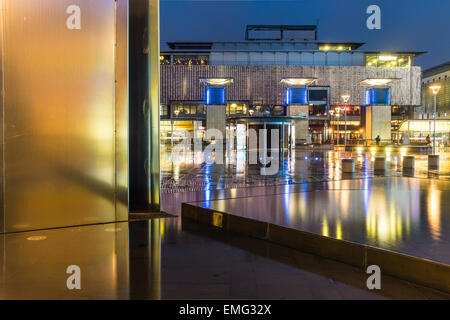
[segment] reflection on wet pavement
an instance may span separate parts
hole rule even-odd
[[[365,288],[367,275],[358,269],[343,264],[257,240],[226,234],[218,234],[200,226],[183,221],[179,218],[166,218],[127,223],[110,224],[1,235],[0,242],[2,249],[0,259],[0,299],[221,299],[371,299],[394,298],[429,299],[450,298],[447,294],[415,285],[386,276],[382,277],[383,289],[374,293]],[[81,269],[81,290],[68,290],[66,286],[66,268],[70,265],[78,265]]]
[[[450,181],[433,179],[424,179],[397,177],[335,181],[300,190],[298,186],[286,185],[283,193],[269,195],[231,198],[223,200],[204,201],[198,204],[211,209],[318,234],[382,248],[450,264],[450,212],[448,208],[450,204]]]
[[[174,193],[186,191],[216,190],[246,187],[278,185],[338,180],[342,179],[370,177],[374,175],[373,163],[376,156],[385,156],[388,164],[386,176],[410,176],[410,173],[404,173],[402,169],[402,160],[405,155],[414,155],[416,159],[416,170],[411,174],[415,177],[424,178],[432,177],[446,180],[450,179],[450,151],[443,148],[440,153],[441,163],[439,174],[435,171],[429,171],[427,167],[427,154],[415,153],[406,148],[396,152],[385,149],[381,150],[345,152],[341,149],[329,151],[315,151],[304,149],[286,151],[280,165],[280,170],[278,174],[273,176],[264,176],[260,174],[260,167],[256,165],[247,165],[247,151],[233,151],[227,154],[227,162],[223,165],[205,163],[204,154],[200,152],[195,153],[188,149],[180,149],[173,153],[170,147],[162,146],[161,160],[162,164],[162,193]],[[342,175],[341,164],[341,158],[355,158],[355,173],[351,175]]]

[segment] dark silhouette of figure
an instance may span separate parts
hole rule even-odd
[[[379,135],[378,134],[375,140],[376,141],[376,145],[379,145],[380,144],[380,140],[381,140]]]
[[[427,144],[431,144],[431,140],[429,134],[428,136],[427,134],[426,139]]]

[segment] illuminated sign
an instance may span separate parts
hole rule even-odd
[[[382,87],[377,87],[373,88],[367,88],[365,92],[365,105],[389,105],[390,103],[390,88]]]
[[[384,86],[396,80],[399,80],[396,78],[369,78],[362,81],[361,80],[361,84],[365,85],[376,86]]]
[[[200,78],[200,83],[213,86],[222,86],[233,83],[234,81],[234,79],[230,78],[202,78],[201,80]]]
[[[306,87],[298,87],[300,88],[294,87],[288,87],[290,88],[286,88],[285,97],[285,99],[286,105],[299,104],[303,105],[308,104],[308,92]]]
[[[205,104],[208,105],[226,105],[226,87],[208,86],[205,91]]]
[[[282,84],[286,84],[292,86],[302,86],[309,85],[313,83],[318,79],[314,78],[284,78],[286,79],[282,79],[281,82]]]

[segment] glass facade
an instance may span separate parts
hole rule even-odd
[[[285,96],[286,105],[297,104],[308,104],[308,89],[305,87],[299,87],[301,88],[295,87],[290,87],[286,89]]]
[[[205,90],[205,104],[208,105],[225,105],[226,103],[226,89],[225,87],[207,86]]]
[[[170,55],[161,55],[160,58],[160,65],[162,66],[166,65],[167,66],[171,65],[171,59]]]
[[[234,115],[242,115],[242,116],[247,114],[247,104],[245,103],[241,103],[235,102],[237,103],[232,102],[234,103],[228,103],[227,106],[227,115],[231,116]]]
[[[412,64],[412,57],[409,55],[391,55],[375,54],[373,55],[366,55],[366,66],[377,67],[410,67]]]
[[[209,63],[209,56],[205,55],[174,55],[173,58],[173,65],[208,65]]]
[[[177,118],[185,118],[187,117],[192,118],[201,117],[205,117],[206,113],[205,105],[203,103],[197,102],[191,102],[187,101],[189,102],[173,102],[171,105],[171,109],[172,117]]]
[[[365,92],[365,105],[389,105],[390,103],[390,88],[382,87],[377,87],[373,88],[367,88]]]
[[[351,46],[347,45],[338,45],[335,44],[331,45],[321,45],[319,46],[319,50],[330,51],[328,50],[341,51],[349,51],[351,50]]]

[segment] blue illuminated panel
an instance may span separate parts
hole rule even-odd
[[[296,88],[298,87],[289,87],[287,88],[286,89],[286,93],[285,99],[286,105],[297,104],[308,104],[308,91],[306,87]]]
[[[390,88],[389,88],[383,87],[385,88],[367,88],[365,92],[365,105],[389,105],[390,103]]]
[[[224,87],[208,86],[207,88],[206,86],[205,97],[205,104],[208,105],[226,105],[226,88]]]

